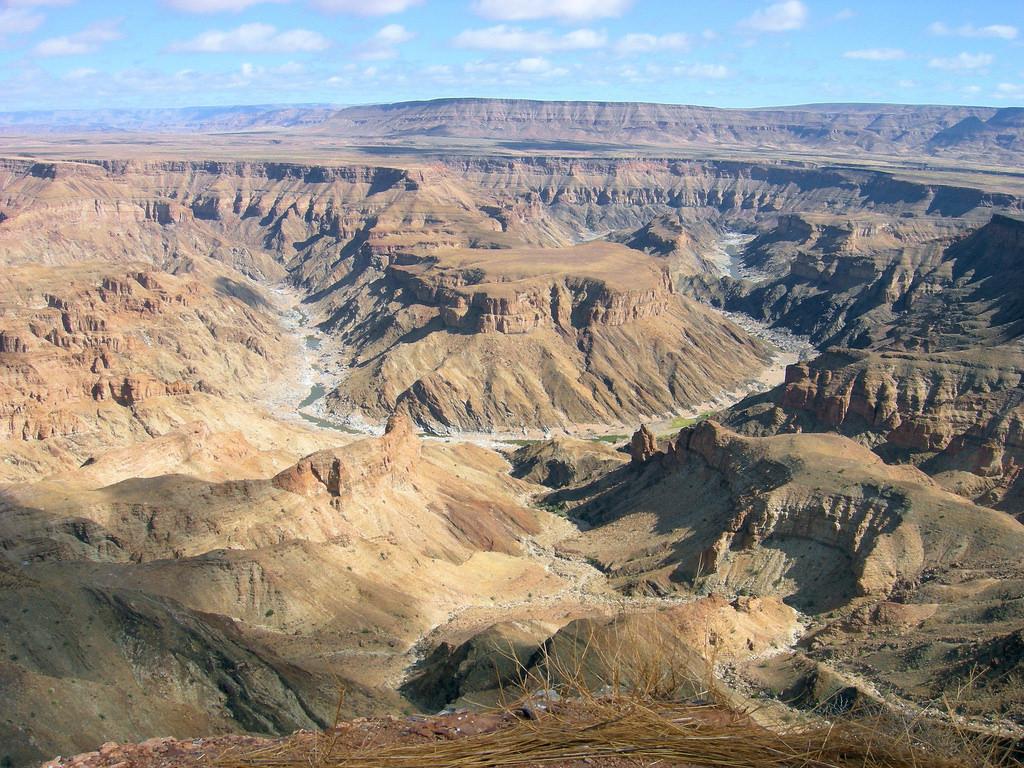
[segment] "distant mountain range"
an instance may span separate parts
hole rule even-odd
[[[490,140],[543,149],[630,146],[678,147],[757,148],[833,154],[942,155],[996,162],[1017,162],[1024,158],[1024,108],[858,104],[828,104],[748,109],[725,109],[695,106],[643,103],[540,101],[458,98],[349,107],[330,105],[274,105],[131,110],[70,111],[0,113],[0,132],[139,132],[198,133],[293,129],[350,140],[426,142],[459,139]]]
[[[294,104],[290,105],[250,105],[172,108],[27,111],[0,113],[0,131],[30,130],[60,132],[137,132],[201,132],[302,126],[322,123],[343,108],[337,105]]]

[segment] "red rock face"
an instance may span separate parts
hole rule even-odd
[[[10,332],[4,331],[0,331],[0,353],[23,353],[28,351],[29,347],[26,341],[21,337]]]
[[[667,312],[673,291],[667,270],[662,272],[657,289],[627,290],[615,288],[600,280],[583,278],[555,278],[539,281],[516,290],[513,296],[493,295],[486,288],[474,289],[481,277],[470,273],[412,272],[396,268],[391,274],[421,301],[439,309],[441,318],[447,327],[477,333],[525,334],[540,328],[560,329],[566,331],[585,330],[593,326],[617,327],[646,318],[656,318]]]
[[[837,435],[741,436],[709,419],[679,432],[678,438],[663,450],[650,455],[640,473],[630,473],[607,495],[599,494],[593,511],[615,510],[615,526],[622,526],[632,511],[646,515],[670,498],[672,520],[679,521],[681,534],[672,551],[681,578],[706,580],[712,589],[765,578],[762,589],[780,588],[788,577],[810,589],[835,562],[844,563],[835,573],[844,583],[835,588],[852,595],[888,596],[899,584],[916,578],[932,557],[953,558],[945,548],[965,519],[982,520],[994,530],[1008,530],[1016,540],[1021,534],[1002,513],[981,508],[939,490],[916,471],[890,467],[865,448]],[[639,550],[635,563],[618,551],[607,561],[631,576],[640,567],[651,567],[645,551]],[[587,504],[580,513],[589,522],[600,523],[602,518],[590,518]],[[640,447],[648,442],[639,431],[633,445]],[[957,540],[965,553],[974,545],[968,540]],[[978,550],[973,554],[983,562],[988,555]],[[791,558],[779,572],[779,558]],[[989,546],[998,537],[978,546]]]
[[[1019,512],[1020,496],[1012,490],[1017,486],[1024,457],[1024,442],[1021,438],[1024,413],[1019,396],[1020,372],[1024,359],[1018,351],[1004,347],[991,351],[980,347],[965,353],[912,354],[834,351],[811,363],[802,363],[788,367],[785,382],[776,392],[778,410],[774,419],[780,430],[838,431],[859,438],[883,451],[895,451],[901,456],[915,457],[928,472],[965,471],[987,480],[980,485],[964,486],[973,500]],[[730,423],[743,425],[742,413]]]
[[[265,339],[277,332],[275,326],[262,319],[240,301],[219,297],[197,276],[159,275],[156,270],[70,269],[70,273],[27,266],[10,271],[17,293],[8,297],[9,308],[0,313],[0,437],[39,441],[80,433],[95,414],[93,403],[130,408],[153,398],[183,396],[202,390],[208,381],[224,380],[221,363],[195,364],[207,355],[211,335],[229,357],[269,359]]]

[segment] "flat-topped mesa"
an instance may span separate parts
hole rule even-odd
[[[672,301],[673,287],[667,270],[642,253],[610,243],[592,243],[564,249],[467,249],[441,254],[410,264],[408,258],[397,259],[390,272],[419,302],[437,307],[445,327],[478,333],[523,334],[545,327],[564,331],[583,330],[596,325],[619,326],[645,318],[663,316]]]

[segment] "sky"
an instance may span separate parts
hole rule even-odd
[[[357,104],[462,96],[662,102],[742,107],[828,102],[891,102],[1011,106],[1024,104],[1024,0],[882,0],[716,0],[261,0],[0,0],[0,111],[300,103]]]

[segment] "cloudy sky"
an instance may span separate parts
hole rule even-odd
[[[1024,2],[1020,0],[959,1],[937,0],[718,0],[262,0],[0,0],[0,110],[287,103],[351,104],[455,96],[655,101],[740,106],[852,101],[1012,105],[1024,104]]]

